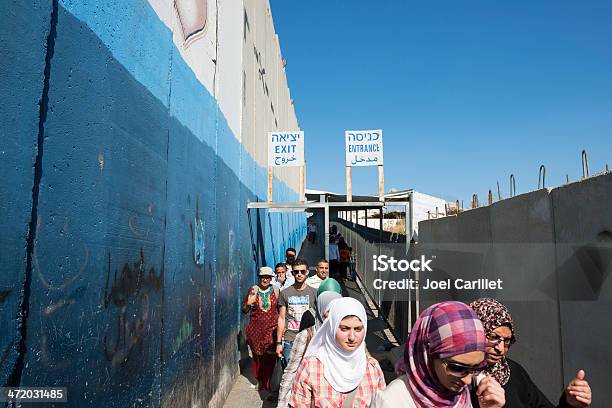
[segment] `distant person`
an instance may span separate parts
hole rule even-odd
[[[487,298],[482,298],[470,304],[482,322],[486,333],[487,343],[488,366],[483,373],[496,379],[504,388],[506,395],[506,407],[511,408],[581,408],[589,406],[592,400],[591,389],[585,378],[584,370],[580,370],[569,383],[562,394],[557,405],[552,404],[533,382],[523,367],[518,363],[506,357],[511,346],[516,340],[514,323],[508,309],[495,299]],[[472,392],[472,401],[477,401],[477,396]]]
[[[282,290],[292,285],[295,281],[295,280],[291,272],[287,272],[287,266],[282,262],[276,264],[275,269],[275,275],[273,278],[271,283],[280,290]]]
[[[371,399],[376,392],[385,388],[385,381],[383,373],[376,359],[367,355],[364,341],[367,330],[367,316],[363,305],[355,299],[348,297],[333,300],[329,311],[329,315],[313,337],[299,366],[291,397],[291,406],[295,408],[328,407],[352,407],[365,408],[370,406]]]
[[[338,232],[337,230],[337,226],[334,224],[335,225],[331,225],[330,232],[330,236],[333,236],[335,238]]]
[[[290,247],[286,249],[285,256],[286,256],[285,265],[287,269],[287,272],[291,272],[293,264],[296,259],[297,252],[294,248]]]
[[[280,357],[284,357],[286,362],[288,363],[293,342],[299,330],[302,315],[309,309],[314,307],[316,296],[316,290],[305,283],[308,273],[308,265],[306,261],[298,258],[294,263],[292,271],[295,281],[293,285],[281,291],[278,304],[279,310],[276,339],[276,354]]]
[[[279,296],[279,290],[270,284],[273,274],[271,267],[261,267],[259,273],[259,284],[251,287],[243,304],[242,309],[243,313],[249,313],[249,322],[246,327],[246,339],[252,353],[252,367],[253,373],[261,389],[269,390],[272,373],[276,362],[275,349],[275,341],[278,318],[277,304]]]
[[[331,276],[336,279],[340,280],[339,275],[338,277],[339,271],[339,249],[337,243],[335,239],[330,238],[329,247],[329,267]]]
[[[350,275],[349,276],[351,280],[351,281],[356,282],[356,259],[354,254],[353,253],[353,248],[349,247],[350,258],[349,263],[349,271]]]
[[[291,348],[290,362],[284,370],[279,392],[278,408],[287,408],[290,398],[297,370],[303,358],[305,352],[312,338],[328,316],[329,308],[334,300],[342,297],[338,284],[338,291],[326,291],[318,292],[315,308],[315,312],[312,325],[306,328],[301,329],[294,340],[292,350]],[[306,312],[301,320],[304,324],[304,317],[311,312]]]
[[[317,227],[314,221],[312,220],[311,220],[308,225],[308,239],[311,243],[315,244],[316,240],[317,231]]]
[[[328,278],[329,274],[329,263],[326,259],[322,259],[317,262],[316,269],[316,274],[306,279],[306,284],[316,289],[318,289],[321,282]]]
[[[404,407],[415,408],[432,407],[473,408],[468,387],[472,382],[473,375],[486,367],[486,339],[483,325],[474,312],[466,305],[460,302],[443,302],[431,306],[423,311],[418,318],[406,342],[404,357],[398,366],[398,371],[405,373],[389,384],[386,389],[377,393],[373,400],[371,408],[386,408]],[[481,408],[500,408],[504,406],[505,400],[504,391],[494,378],[488,377],[481,381],[476,392]]]
[[[348,276],[348,271],[350,263],[350,258],[351,254],[348,245],[343,241],[339,246],[340,250],[339,251],[339,275],[342,280],[347,280]]]

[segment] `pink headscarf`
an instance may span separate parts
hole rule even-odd
[[[450,407],[457,408],[472,407],[468,390],[466,386],[458,393],[449,390],[441,385],[435,372],[432,360],[438,358],[442,359],[465,353],[477,351],[486,352],[486,339],[483,325],[473,310],[462,302],[449,301],[432,305],[421,313],[407,341],[404,356],[405,369],[408,374],[408,384],[414,400],[418,407]]]

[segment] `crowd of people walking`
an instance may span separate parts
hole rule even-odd
[[[389,407],[430,408],[435,407],[474,408],[583,408],[591,405],[592,393],[584,371],[580,369],[561,394],[557,404],[551,403],[530,378],[525,369],[506,355],[517,339],[515,323],[506,307],[495,299],[480,299],[468,304],[452,301],[431,305],[420,314],[405,343],[403,358],[396,363],[395,370],[398,377],[387,385],[378,361],[369,354],[365,341],[368,325],[367,313],[362,303],[352,297],[343,297],[341,282],[348,277],[339,271],[344,260],[339,249],[335,262],[322,259],[317,262],[314,275],[309,276],[309,265],[305,260],[297,258],[295,249],[287,248],[285,262],[276,264],[274,271],[269,267],[259,268],[259,283],[249,289],[241,310],[250,315],[245,335],[252,354],[252,369],[260,389],[271,390],[279,408],[342,408]],[[284,368],[278,389],[272,389],[271,378],[280,361]],[[336,247],[341,239],[335,238]]]

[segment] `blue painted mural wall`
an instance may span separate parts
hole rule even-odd
[[[19,355],[20,323],[17,317],[20,311],[25,275],[28,231],[32,208],[32,191],[38,134],[39,105],[44,85],[45,47],[50,26],[51,2],[27,4],[18,0],[0,2],[0,93],[2,100],[0,107],[0,205],[0,221],[2,228],[0,235],[0,333],[0,380],[9,378]]]
[[[266,237],[258,262],[272,264],[282,258],[286,246],[299,247],[305,235],[305,216],[296,214],[270,214],[255,210],[251,215],[252,235],[246,210],[247,202],[265,200],[267,173],[241,145],[229,127],[216,100],[197,79],[176,48],[171,33],[144,0],[96,2],[58,1],[2,2],[0,17],[0,89],[4,99],[1,111],[0,170],[4,177],[0,189],[1,226],[0,243],[0,384],[31,386],[69,386],[69,406],[125,407],[130,406],[206,406],[236,373],[238,333],[245,322],[238,309],[247,287],[255,282],[251,235]],[[297,201],[297,192],[275,179],[275,200]]]

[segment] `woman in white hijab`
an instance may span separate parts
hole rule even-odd
[[[377,361],[366,354],[364,341],[367,329],[367,316],[361,303],[353,298],[340,298],[332,302],[328,317],[313,337],[298,370],[290,405],[295,408],[327,407],[332,408],[365,408],[369,406],[373,395],[380,389],[385,389],[385,380],[381,369]]]

